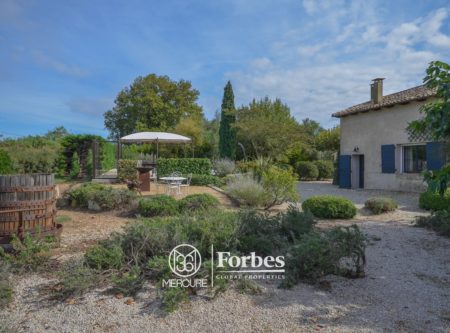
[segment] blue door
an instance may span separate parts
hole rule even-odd
[[[339,158],[339,187],[344,188],[351,188],[351,155],[340,155]]]

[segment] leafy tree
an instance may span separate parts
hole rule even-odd
[[[304,133],[311,139],[312,139],[319,135],[319,133],[323,131],[324,130],[317,121],[312,120],[308,118],[305,118],[300,125],[300,130]]]
[[[439,61],[432,61],[426,71],[427,74],[424,79],[424,82],[427,88],[434,89],[439,100],[423,105],[420,110],[424,117],[409,124],[408,129],[413,132],[423,134],[430,134],[434,140],[450,140],[450,65]]]
[[[202,116],[202,109],[197,103],[199,92],[192,88],[191,82],[182,80],[178,81],[172,81],[166,76],[158,76],[153,73],[147,76],[136,78],[132,84],[121,91],[117,96],[115,100],[115,106],[104,114],[105,120],[105,126],[110,132],[110,137],[114,138],[118,138],[137,131],[148,130],[160,130],[165,131],[173,128],[179,123],[182,118],[186,118],[191,116],[198,117]]]
[[[219,154],[221,158],[229,158],[234,160],[236,156],[236,130],[234,126],[236,121],[236,114],[234,102],[234,96],[232,86],[230,81],[228,81],[224,89],[224,92],[221,109],[221,117],[219,131]]]
[[[242,107],[237,110],[237,121],[236,125],[238,133],[238,141],[244,145],[248,154],[254,157],[269,157],[274,159],[278,159],[293,145],[297,142],[304,140],[304,135],[300,130],[299,126],[295,119],[291,116],[289,107],[278,99],[273,101],[266,97],[258,101],[254,100],[247,106]]]
[[[57,127],[56,127],[52,130],[48,131],[45,137],[51,140],[58,140],[70,134],[64,126],[59,126]]]
[[[436,90],[437,100],[422,106],[420,112],[425,115],[421,119],[411,122],[407,129],[412,134],[423,134],[430,135],[434,140],[448,142],[450,141],[450,65],[440,61],[434,61],[429,64],[424,81],[425,84],[428,88]],[[438,190],[442,197],[447,189],[447,185],[450,180],[450,165],[446,165],[441,170],[434,172],[426,172],[425,178],[431,190]]]
[[[318,151],[331,151],[336,152],[339,150],[340,144],[340,130],[339,126],[337,126],[333,128],[328,130],[323,130],[318,133],[315,139],[315,145]]]
[[[13,172],[13,163],[9,155],[6,151],[0,149],[0,174],[7,174]]]

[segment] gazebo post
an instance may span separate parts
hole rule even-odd
[[[158,160],[159,154],[159,139],[156,139],[157,149],[156,156],[156,160]]]

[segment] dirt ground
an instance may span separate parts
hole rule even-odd
[[[450,332],[450,239],[439,236],[431,231],[413,227],[411,223],[415,215],[425,213],[418,210],[405,208],[403,204],[398,212],[371,217],[364,209],[360,209],[357,217],[350,221],[320,221],[319,226],[327,227],[335,225],[357,223],[368,237],[366,277],[359,279],[349,279],[333,276],[324,279],[326,288],[301,283],[290,290],[279,289],[277,281],[261,283],[264,289],[261,295],[242,295],[231,289],[212,300],[197,296],[175,313],[166,315],[161,311],[154,286],[149,284],[129,303],[99,289],[89,293],[71,303],[48,301],[40,292],[43,286],[54,282],[51,277],[34,274],[17,277],[15,284],[15,300],[8,308],[0,312],[0,322],[21,332],[249,332]],[[73,255],[80,255],[87,248],[114,231],[120,231],[123,226],[134,221],[133,217],[119,212],[92,212],[60,208],[58,215],[64,226],[60,247],[54,257],[62,260]],[[208,192],[218,197],[227,208],[234,207],[227,197],[210,188],[192,187],[190,193]]]

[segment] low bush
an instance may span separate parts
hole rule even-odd
[[[296,173],[297,173],[300,180],[316,180],[319,176],[319,171],[317,167],[313,162],[304,161],[300,161],[296,163],[295,168]]]
[[[317,179],[332,179],[334,174],[334,165],[332,161],[324,160],[319,160],[313,162],[316,167],[317,167],[318,171],[318,175]]]
[[[379,214],[387,212],[394,211],[398,208],[398,204],[397,203],[394,199],[385,197],[380,197],[376,198],[372,198],[368,199],[365,203],[365,207],[375,214]]]
[[[90,248],[85,254],[85,260],[87,265],[92,268],[98,270],[117,269],[121,268],[123,262],[124,256],[123,252],[120,246],[116,244],[107,244],[104,242],[99,245]]]
[[[208,209],[216,207],[219,205],[219,200],[215,197],[209,194],[204,193],[202,194],[195,194],[189,195],[185,197],[179,201],[179,209],[182,211],[195,211]]]
[[[118,166],[117,171],[118,180],[123,183],[131,182],[135,182],[138,181],[138,174],[136,169],[137,161],[135,160],[124,159],[120,159],[118,162]]]
[[[262,183],[263,187],[268,193],[269,198],[267,204],[266,202],[265,208],[269,208],[275,205],[278,205],[284,202],[295,202],[299,200],[299,195],[296,188],[296,178],[290,170],[285,170],[273,166],[262,172]]]
[[[438,192],[428,191],[421,193],[419,199],[419,207],[426,210],[437,211],[441,210],[445,210],[450,211],[450,189],[448,189],[442,197]]]
[[[260,182],[258,182],[252,174],[240,174],[232,178],[227,184],[225,188],[226,193],[238,201],[241,205],[253,207],[263,207],[267,205],[271,199],[270,195]]]
[[[193,174],[191,181],[191,185],[202,186],[212,185],[215,186],[220,187],[224,185],[224,181],[220,178],[216,176],[210,175],[205,175]]]
[[[356,225],[349,227],[338,227],[323,233],[313,232],[304,235],[301,240],[289,249],[286,258],[286,277],[281,286],[288,288],[303,280],[315,282],[318,279],[328,274],[333,274],[346,276],[359,277],[363,276],[364,272],[365,258],[365,250],[367,242],[365,235],[359,229]]]
[[[214,169],[217,176],[223,177],[229,174],[233,174],[235,172],[236,168],[235,162],[229,159],[223,158],[225,159],[219,159],[214,161],[213,164]]]
[[[9,265],[6,261],[1,258],[0,259],[0,309],[2,309],[12,302],[13,298],[13,288],[12,284],[10,280],[10,269]]]
[[[357,211],[355,205],[349,200],[345,198],[341,197],[326,195],[322,195],[320,196],[315,196],[311,197],[303,202],[302,206],[304,211],[309,211],[315,216],[319,218],[329,218],[333,219],[338,218],[346,219],[353,218],[356,214]]]
[[[90,203],[96,205],[99,209],[103,210],[120,209],[132,204],[136,199],[137,196],[135,192],[122,188],[116,188],[96,183],[85,183],[80,186],[73,188],[67,191],[65,195],[71,205],[84,208],[90,208]]]
[[[275,215],[271,215],[265,212],[260,212],[253,210],[244,210],[240,212],[237,232],[238,250],[244,253],[255,252],[261,255],[272,255],[276,252],[281,252],[290,243],[297,241],[305,234],[311,232],[316,222],[312,214],[308,212],[302,212],[294,206],[290,206],[286,212]]]
[[[165,288],[162,294],[162,301],[163,307],[166,312],[173,312],[178,309],[180,304],[187,301],[188,297],[187,288],[179,287],[175,287],[177,288]]]
[[[178,202],[172,197],[168,195],[154,195],[140,200],[138,206],[138,210],[141,215],[147,217],[176,215],[179,211],[178,206]]]
[[[416,218],[415,225],[421,227],[423,227],[434,230],[440,234],[446,236],[450,237],[450,211],[441,210],[443,211],[438,211],[434,212],[429,216],[421,216]]]
[[[53,297],[60,299],[66,299],[72,297],[82,296],[84,293],[97,287],[102,280],[103,276],[98,271],[88,267],[81,261],[68,261],[58,273],[59,282],[57,284],[53,289]]]
[[[196,174],[209,175],[211,174],[212,166],[211,161],[207,158],[158,158],[158,176],[160,177],[167,176],[174,172],[180,172],[183,174]]]
[[[141,270],[139,266],[134,266],[128,271],[120,272],[112,277],[112,281],[114,285],[113,291],[117,293],[121,293],[127,296],[134,296],[142,287],[144,283],[144,278],[141,273]]]
[[[35,271],[43,267],[50,257],[49,251],[54,245],[55,238],[51,236],[45,237],[34,237],[27,233],[21,241],[15,234],[12,238],[11,243],[13,251],[9,253],[0,250],[0,261],[7,262],[13,272],[19,273],[25,271]]]

